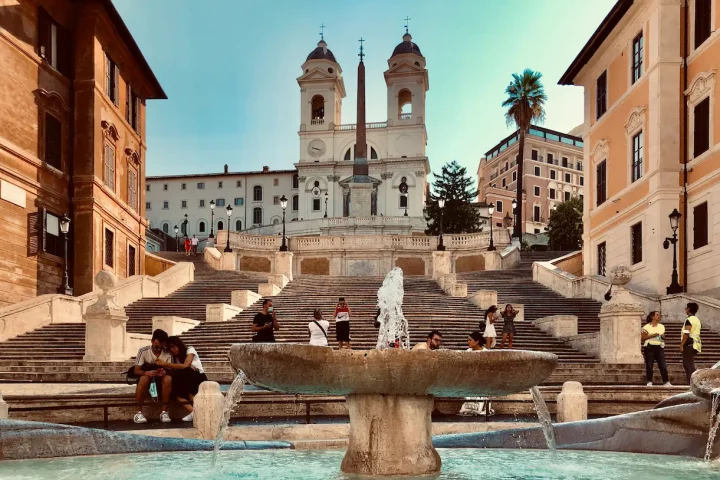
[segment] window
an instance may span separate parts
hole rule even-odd
[[[501,200],[497,200],[496,205],[496,210],[498,213],[502,213],[503,211],[503,203]]]
[[[694,158],[696,158],[709,149],[709,142],[710,126],[709,118],[710,112],[710,100],[709,96],[697,104],[694,108]]]
[[[536,228],[534,228],[534,234],[540,234],[540,229]]]
[[[241,231],[242,229],[242,220],[236,220],[235,229],[237,231]]]
[[[163,209],[168,209],[169,207],[169,203],[168,201],[164,201],[163,204]]]
[[[108,96],[115,105],[119,107],[119,70],[117,66],[106,53],[105,60],[105,91]]]
[[[278,178],[274,178],[273,183],[274,186],[279,186],[279,180]]]
[[[596,118],[599,119],[607,110],[607,70],[598,77],[596,84]]]
[[[711,34],[711,0],[695,0],[695,22],[694,26],[695,30],[695,48],[700,47]]]
[[[197,185],[197,189],[200,190],[201,190],[205,189],[205,185],[204,182],[198,182]]]
[[[554,170],[550,170],[550,177],[552,180],[556,180],[556,171]]]
[[[538,222],[542,221],[541,220],[541,210],[540,206],[536,205],[535,205],[533,209],[533,221]]]
[[[234,205],[237,206],[243,206],[244,204],[244,199],[240,197],[234,199]]]
[[[581,194],[580,193],[579,198],[582,201],[580,202],[584,202],[584,196],[585,195]]]
[[[168,190],[168,184],[163,184],[163,190],[166,191]]]
[[[40,7],[39,11],[38,34],[38,54],[46,62],[65,76],[71,77],[72,55],[72,47],[71,32],[56,23],[44,9]]]
[[[566,157],[562,157],[562,166],[566,168],[568,167],[568,158]]]
[[[167,234],[169,233],[169,224],[167,223],[163,223],[162,227],[162,231]]]
[[[217,230],[219,231],[224,229],[224,223],[221,219],[217,224]]]
[[[205,233],[206,231],[206,224],[204,221],[200,221],[198,227],[198,232],[201,233]]]
[[[223,182],[221,181],[218,182],[218,187],[219,189],[223,188]]]
[[[547,163],[552,164],[554,161],[554,155],[552,153],[548,153],[547,156]]]
[[[132,89],[129,83],[127,84],[126,91],[126,119],[136,133],[140,133],[140,106],[141,102],[140,99]]]
[[[104,182],[111,190],[115,191],[115,150],[114,146],[107,142],[104,145]]]
[[[273,205],[278,205],[280,204],[279,197],[280,196],[273,196]]]
[[[539,166],[535,166],[534,169],[534,175],[539,177],[540,175],[541,177],[541,170]]]
[[[539,197],[540,195],[540,187],[538,186],[534,186],[534,196]]]
[[[181,186],[181,190],[186,190],[186,183],[182,183]]]
[[[642,262],[642,223],[640,222],[631,226],[631,264],[634,265]]]
[[[297,174],[294,174],[292,178],[292,188],[295,189],[299,188],[299,178]]]
[[[238,188],[242,187],[242,182],[241,180],[237,180],[236,183],[236,187]]]
[[[703,204],[698,205],[693,208],[693,248],[698,249],[707,245],[708,245],[708,207],[707,202],[701,203]]]
[[[151,202],[146,202],[146,210],[151,210]]]
[[[225,205],[225,199],[223,198],[220,198],[216,199],[216,206],[219,207],[224,207]]]
[[[551,199],[555,199],[556,197],[556,190],[554,188],[550,188],[549,191],[549,198]]]
[[[597,207],[605,202],[607,198],[606,179],[606,161],[604,160],[597,165],[596,172],[596,197]]]
[[[45,119],[44,142],[44,159],[47,164],[57,169],[62,169],[62,128],[61,123],[55,116],[45,113]]]
[[[538,160],[538,151],[534,149],[532,150],[531,151],[531,159],[534,160]]]
[[[350,151],[349,147],[344,156],[344,161],[348,161],[351,160],[351,149]]]
[[[130,245],[128,247],[128,277],[136,275],[136,250],[134,246]]]
[[[293,195],[292,197],[292,201],[291,210],[294,211],[298,211],[299,209],[299,196],[297,195]]]
[[[606,244],[607,243],[603,242],[597,245],[597,274],[605,277],[606,271]]]
[[[258,201],[263,201],[263,190],[262,186],[258,185],[257,185],[253,187],[253,201],[259,202]]]
[[[565,182],[567,183],[571,183],[571,174],[567,173],[564,174]]]
[[[313,198],[312,201],[312,210],[315,211],[320,211],[321,209],[321,202],[319,198]]]
[[[205,206],[205,201],[206,200],[202,199],[200,200],[199,201],[199,208],[204,208]]]
[[[641,178],[643,174],[643,132],[641,131],[633,136],[632,143],[633,146],[632,161],[631,182],[634,182]]]
[[[183,236],[187,236],[188,235],[187,226],[187,221],[183,221],[180,226],[181,233]]]
[[[512,174],[512,180],[514,183],[517,179],[517,171],[513,171]]]
[[[253,210],[253,224],[260,225],[262,224],[263,217],[262,212],[262,208],[256,206]]]
[[[42,210],[43,226],[43,232],[42,243],[43,251],[49,254],[61,257],[63,254],[63,243],[60,236],[60,217],[44,210]]]
[[[584,178],[583,176],[579,176],[579,184],[582,186],[584,186]]]
[[[137,173],[132,169],[128,169],[128,204],[132,209],[137,211],[138,207],[138,194],[137,190],[138,188]]]
[[[181,203],[181,207],[182,209],[186,209],[187,207],[187,202],[186,200],[182,200]]]
[[[633,39],[632,50],[632,60],[631,75],[633,84],[642,76],[643,72],[643,58],[644,44],[643,33],[641,32]]]
[[[399,204],[400,208],[407,208],[408,206],[408,196],[406,195],[400,195],[399,198]]]
[[[564,192],[564,201],[569,201],[571,197],[571,193],[569,192]]]
[[[506,178],[503,178],[501,184],[503,188],[506,187]]]
[[[111,230],[105,229],[104,240],[104,247],[105,249],[104,260],[104,264],[112,268],[114,265],[114,234]]]

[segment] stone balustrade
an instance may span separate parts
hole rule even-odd
[[[174,336],[180,335],[200,324],[200,322],[192,319],[175,316],[152,316],[152,327],[153,331],[160,329],[165,331],[171,336],[176,335]]]
[[[559,423],[587,420],[588,408],[588,399],[586,394],[584,393],[582,384],[574,381],[568,381],[563,384],[562,391],[557,397],[556,418]]]

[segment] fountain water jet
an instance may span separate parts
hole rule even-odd
[[[236,377],[227,392],[223,406],[222,417],[215,440],[212,458],[212,467],[215,468],[224,433],[229,423],[234,407],[241,399],[247,379],[245,375],[242,371],[238,371]]]
[[[720,405],[720,388],[715,388],[710,392],[712,397],[710,413],[710,426],[704,459],[706,462],[710,461],[717,431],[720,424],[720,413],[719,409]]]
[[[402,305],[404,296],[403,279],[403,272],[399,267],[395,267],[388,274],[384,280],[382,285],[378,291],[378,306],[380,310],[380,314],[378,320],[380,324],[376,349],[380,350],[392,348],[398,343],[400,348],[410,349],[410,344],[408,322],[402,311]]]
[[[545,402],[537,386],[533,386],[530,390],[531,396],[535,405],[535,409],[542,428],[545,439],[549,450],[551,451],[554,462],[556,459],[556,442],[551,417]]]

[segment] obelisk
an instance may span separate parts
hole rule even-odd
[[[367,145],[366,130],[365,91],[365,69],[363,61],[364,56],[362,43],[365,41],[361,37],[360,42],[360,61],[358,67],[357,108],[356,140],[355,155],[353,166],[353,175],[349,183],[350,193],[350,217],[371,216],[371,205],[372,183],[368,175]]]

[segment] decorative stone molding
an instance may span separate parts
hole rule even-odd
[[[415,176],[421,178],[426,176],[426,173],[423,171],[416,171],[415,174]]]
[[[299,182],[305,182],[307,178],[308,177],[303,176],[299,176],[298,179]]]
[[[642,106],[633,109],[625,125],[625,130],[628,135],[632,134],[646,123],[646,108]]]
[[[393,177],[393,173],[382,173],[381,175],[381,179],[384,180],[391,179]]]
[[[690,84],[690,87],[684,92],[687,97],[687,102],[691,105],[697,103],[702,99],[713,91],[715,82],[714,79],[716,71],[717,70],[713,69],[707,72],[702,72],[695,77]]]
[[[41,88],[35,90],[36,98],[45,108],[45,109],[62,116],[69,113],[70,109],[58,92],[51,92]]]
[[[336,182],[340,180],[340,176],[336,175],[327,175],[327,180],[331,182]]]
[[[124,152],[129,162],[131,162],[136,165],[140,165],[140,157],[137,151],[136,151],[131,148],[125,148]]]
[[[116,304],[114,294],[110,294],[109,291],[115,288],[117,284],[117,279],[113,273],[106,271],[99,271],[95,278],[95,284],[102,292],[98,297],[96,302],[87,307],[86,314],[106,314],[125,315],[124,309]]]
[[[120,135],[115,125],[110,122],[106,120],[101,120],[101,126],[104,135],[111,138],[116,141],[120,139]]]
[[[609,141],[606,139],[602,139],[598,141],[598,142],[591,153],[591,159],[595,162],[599,160],[603,159],[607,157],[609,152]]]

